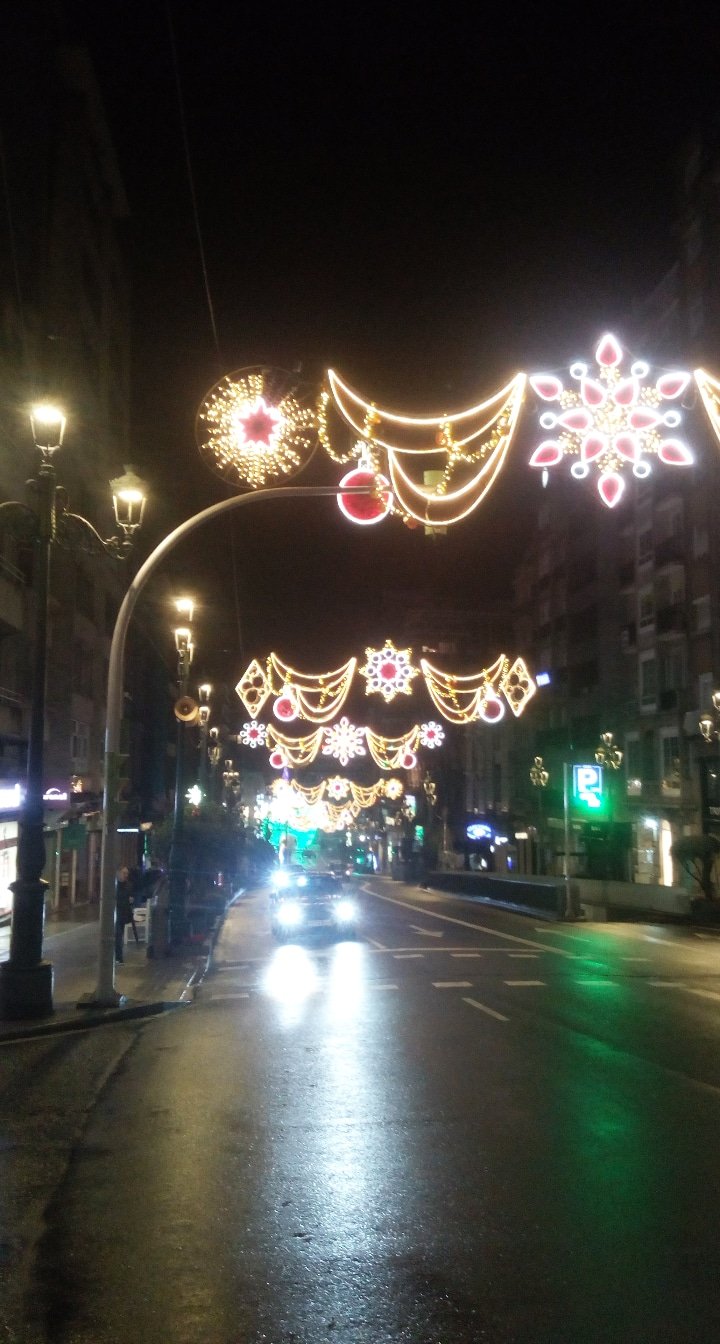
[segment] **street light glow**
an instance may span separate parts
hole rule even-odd
[[[62,444],[66,422],[66,417],[60,409],[48,403],[42,403],[32,407],[30,416],[33,438],[37,447],[44,451],[51,452]]]

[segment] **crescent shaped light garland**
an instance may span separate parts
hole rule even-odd
[[[415,417],[381,409],[352,390],[334,370],[328,370],[328,380],[338,411],[359,437],[354,450],[375,466],[378,448],[387,454],[388,471],[396,500],[395,510],[418,522],[446,526],[462,520],[482,502],[504,464],[516,427],[524,395],[526,380],[524,374],[518,374],[503,388],[485,401],[456,412]],[[425,469],[440,455],[443,469],[433,473],[433,485],[415,482],[401,463],[401,458],[422,459]],[[479,468],[455,488],[450,488],[463,469],[479,463]],[[321,440],[328,451],[327,412],[325,408]],[[431,433],[433,442],[418,444],[417,439],[427,438]],[[411,435],[411,442],[401,442],[402,434]]]
[[[464,676],[447,673],[435,667],[425,659],[421,659],[421,666],[429,694],[439,712],[451,723],[464,724],[480,719],[488,723],[499,722],[505,711],[500,695],[505,699],[515,717],[520,715],[537,688],[522,658],[518,657],[513,663],[504,655],[500,656],[493,665],[476,673]]]
[[[286,695],[295,703],[296,713],[283,715],[277,702],[275,711],[278,717],[288,720],[293,717],[300,717],[317,724],[326,724],[332,721],[343,707],[351,686],[357,665],[357,657],[352,657],[339,668],[318,675],[301,672],[284,662],[274,652],[269,655],[267,667],[267,677],[271,694],[277,695],[281,701]]]
[[[695,369],[694,378],[700,393],[704,408],[717,439],[720,444],[720,382],[702,369]]]

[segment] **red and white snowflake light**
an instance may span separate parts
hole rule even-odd
[[[349,781],[338,775],[328,779],[326,783],[326,795],[334,802],[339,802],[346,798],[350,791],[350,786]]]
[[[422,746],[430,749],[434,749],[442,745],[445,738],[445,732],[442,726],[435,721],[429,721],[420,725],[420,742]]]
[[[263,747],[266,745],[266,734],[267,730],[266,725],[255,720],[244,723],[238,739],[241,745],[247,746],[252,748]]]
[[[345,715],[336,724],[324,730],[324,743],[322,747],[322,754],[333,757],[343,766],[356,757],[366,755],[365,740],[365,728],[352,725]]]
[[[392,641],[388,640],[382,649],[366,648],[366,664],[359,671],[366,679],[366,694],[381,694],[387,703],[393,700],[398,693],[410,695],[412,691],[411,682],[418,672],[411,662],[412,649],[397,650]]]
[[[574,458],[570,471],[576,479],[586,479],[592,467],[599,472],[597,488],[604,505],[613,509],[625,491],[624,471],[629,467],[638,479],[650,476],[652,455],[667,466],[689,466],[695,461],[689,447],[674,434],[683,419],[680,410],[666,403],[678,401],[689,385],[692,374],[677,370],[665,371],[648,384],[649,363],[636,359],[625,373],[621,368],[625,353],[617,339],[610,333],[603,336],[595,352],[596,370],[577,360],[569,367],[570,376],[579,386],[568,389],[555,374],[542,374],[530,377],[530,385],[543,403],[557,403],[557,410],[544,409],[539,416],[540,426],[552,434],[534,449],[529,466],[542,470],[545,484],[548,471],[568,456]]]

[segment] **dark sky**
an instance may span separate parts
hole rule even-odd
[[[716,7],[496,5],[282,5],[68,0],[71,23],[93,52],[131,205],[127,242],[133,268],[136,333],[135,456],[170,499],[160,525],[227,494],[198,459],[193,428],[198,403],[218,375],[249,364],[301,365],[310,378],[332,363],[354,386],[387,405],[417,413],[486,396],[519,368],[556,367],[591,349],[598,333],[609,326],[626,331],[633,301],[652,289],[674,257],[675,173],[687,137],[717,116],[719,48]],[[481,605],[509,598],[506,565],[494,563],[504,544],[519,544],[512,526],[516,486],[510,473],[479,511],[440,543],[391,521],[376,529],[350,529],[330,503],[259,511],[177,559],[203,581],[207,625],[235,658],[238,605],[248,654],[264,654],[270,643],[290,657],[349,655],[371,632],[382,588],[435,586],[441,597]],[[213,337],[196,230],[176,84],[178,79],[219,348]],[[316,460],[301,481],[336,478]]]

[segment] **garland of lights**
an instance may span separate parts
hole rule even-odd
[[[275,794],[281,789],[287,789],[300,797],[312,808],[324,799],[330,800],[331,805],[342,803],[349,798],[359,811],[372,807],[382,798],[397,800],[402,797],[405,788],[398,779],[379,779],[371,786],[361,786],[353,781],[339,776],[325,779],[315,786],[304,786],[295,780],[285,781],[275,781],[271,787]]]
[[[401,768],[412,769],[417,765],[416,749],[419,741],[421,730],[420,725],[415,725],[408,733],[392,739],[375,733],[369,727],[365,731],[369,752],[375,762],[381,769],[390,770]]]
[[[271,692],[278,697],[273,708],[274,715],[283,721],[290,721],[298,717],[320,724],[329,723],[340,711],[349,693],[358,660],[354,657],[341,667],[320,675],[301,673],[282,661],[274,652],[268,658],[267,677]]]
[[[525,377],[520,373],[506,386],[486,401],[461,411],[425,417],[412,417],[381,409],[358,395],[332,370],[328,370],[328,380],[338,411],[359,436],[352,453],[361,454],[368,464],[378,470],[377,450],[386,451],[390,480],[397,503],[395,509],[414,521],[445,526],[466,517],[482,501],[504,464],[517,423],[525,388]],[[401,462],[403,456],[423,459],[423,484],[413,480]],[[337,461],[337,454],[331,451],[327,429],[327,406],[325,402],[321,442]],[[461,468],[480,463],[479,469],[468,477]],[[431,469],[439,456],[441,464],[439,471]],[[466,476],[455,488],[451,488],[460,475]],[[403,433],[411,436],[408,442],[401,441]],[[481,424],[467,424],[481,418]],[[459,423],[460,435],[454,432]]]
[[[694,375],[697,386],[700,392],[704,407],[718,441],[720,441],[720,382],[701,369],[696,369]]]
[[[416,751],[420,744],[431,750],[439,747],[444,739],[444,730],[433,721],[414,725],[408,732],[397,737],[386,737],[365,726],[355,726],[344,715],[337,724],[318,729],[305,737],[290,738],[271,725],[267,725],[265,744],[270,751],[270,765],[277,769],[292,767],[300,768],[312,763],[320,753],[335,759],[344,767],[354,759],[369,754],[382,770],[411,769],[417,765]]]
[[[314,762],[320,749],[325,729],[319,728],[314,733],[298,738],[289,738],[272,725],[267,726],[267,745],[271,748],[270,763],[274,768],[282,768],[286,766],[302,767]]]
[[[523,659],[518,657],[512,665],[506,655],[501,655],[491,667],[465,677],[447,673],[436,668],[425,659],[421,659],[421,666],[429,694],[440,713],[451,722],[462,725],[481,718],[488,723],[499,722],[504,716],[505,708],[500,696],[504,696],[514,715],[519,716],[536,690],[536,685],[529,673]]]
[[[355,756],[365,754],[364,729],[351,725],[345,716],[331,728],[349,693],[359,660],[353,657],[340,667],[321,674],[300,673],[271,652],[264,670],[257,660],[252,660],[235,689],[252,717],[239,734],[240,744],[252,747],[267,745],[276,752],[283,750],[283,740],[288,743],[287,751],[296,751],[295,743],[306,744],[297,748],[304,756],[318,736],[286,740],[274,727],[261,725],[256,717],[259,708],[274,694],[273,714],[284,723],[300,718],[321,725],[331,735],[324,737],[323,754],[343,753],[335,756],[343,765]],[[451,723],[465,723],[480,719],[489,724],[500,720],[504,713],[503,697],[516,717],[520,715],[537,688],[522,657],[517,657],[512,664],[504,653],[489,667],[464,677],[437,669],[425,659],[420,659],[420,669],[412,663],[412,648],[398,650],[389,638],[381,648],[366,648],[366,662],[359,670],[366,682],[366,695],[381,694],[388,704],[399,694],[412,694],[411,682],[421,671],[435,708]],[[416,743],[431,748],[441,745],[445,734],[440,724],[430,721],[411,730],[420,733]],[[387,756],[386,748],[380,748],[383,757]]]

